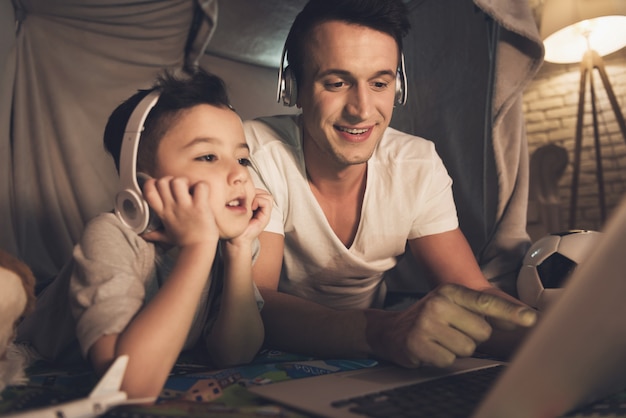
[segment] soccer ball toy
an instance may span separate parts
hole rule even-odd
[[[573,230],[544,236],[534,243],[527,252],[517,278],[517,286],[518,296],[521,301],[541,311],[544,310],[558,298],[563,286],[578,264],[584,260],[601,233],[596,231],[586,230]]]

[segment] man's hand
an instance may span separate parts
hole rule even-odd
[[[458,357],[471,356],[479,344],[488,340],[492,332],[492,324],[501,324],[506,329],[512,329],[518,326],[529,327],[536,322],[536,313],[524,305],[488,292],[481,292],[457,285],[447,284],[437,288],[405,311],[399,312],[391,312],[379,317],[369,313],[367,333],[368,342],[376,355],[405,367],[417,367],[423,364],[430,364],[440,367],[448,366]]]

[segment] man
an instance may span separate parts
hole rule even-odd
[[[401,70],[402,39],[409,28],[406,9],[401,0],[310,0],[293,24],[286,43],[289,66],[284,72],[286,102],[294,101],[301,110],[300,116],[280,116],[245,122],[245,129],[260,182],[274,196],[275,206],[270,223],[260,238],[263,247],[252,274],[265,299],[263,314],[267,343],[272,347],[324,357],[372,356],[414,368],[424,363],[447,366],[457,357],[472,355],[480,343],[501,353],[520,336],[519,328],[533,325],[536,313],[494,287],[484,278],[458,225],[449,177],[431,142],[389,128],[394,105],[403,102],[404,88]],[[404,311],[382,311],[385,290],[383,277],[407,247],[430,274],[434,290]]]

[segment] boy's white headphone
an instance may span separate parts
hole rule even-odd
[[[297,101],[297,82],[294,74],[289,66],[284,66],[287,49],[285,44],[282,51],[278,76],[277,99],[278,103],[282,102],[286,106],[294,106]],[[400,54],[400,65],[396,72],[395,95],[395,105],[405,105],[407,100],[407,81],[405,67],[405,59],[402,51]]]
[[[119,159],[119,190],[115,198],[115,213],[122,223],[138,234],[156,229],[160,226],[160,220],[152,214],[148,204],[144,199],[141,187],[148,176],[142,173],[137,173],[136,166],[139,142],[144,128],[144,123],[149,113],[156,104],[160,95],[160,91],[154,90],[147,94],[138,104],[133,111],[126,125],[121,147]]]

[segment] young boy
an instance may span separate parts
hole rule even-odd
[[[78,339],[83,357],[87,358],[101,375],[118,355],[129,354],[129,361],[122,388],[132,398],[157,396],[181,351],[200,347],[215,366],[222,367],[250,361],[261,347],[264,335],[259,310],[263,302],[251,278],[251,264],[259,249],[257,237],[267,224],[272,204],[271,196],[255,188],[248,172],[249,153],[240,119],[230,106],[222,80],[201,70],[189,77],[160,76],[153,89],[160,93],[158,100],[146,118],[138,147],[137,170],[150,176],[143,186],[143,197],[163,225],[159,229],[137,235],[113,213],[103,213],[88,223],[70,264],[38,299],[36,312],[25,319],[20,326],[18,341],[28,341],[45,359],[67,358],[73,340]],[[140,91],[118,107],[109,118],[104,137],[105,146],[120,170],[120,155],[127,122],[135,107],[150,92]]]

